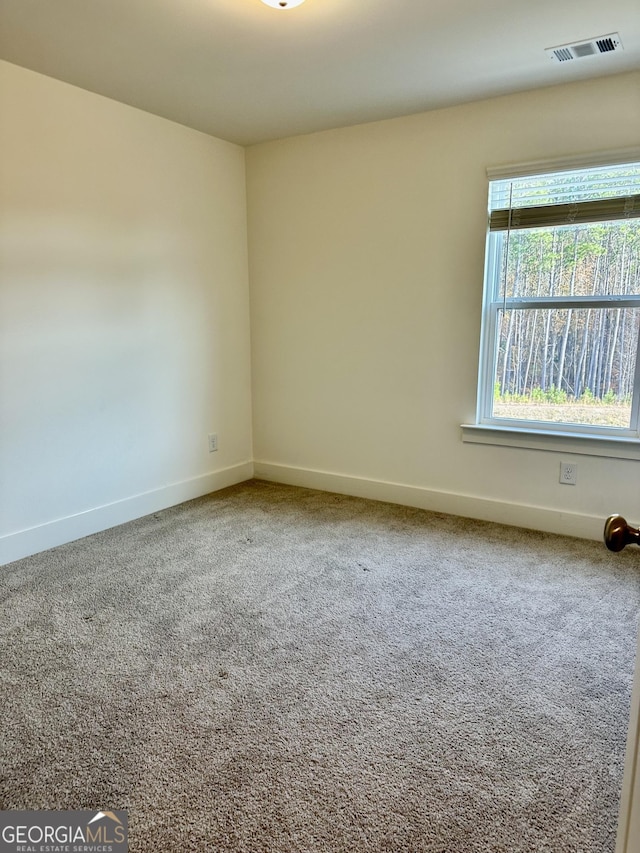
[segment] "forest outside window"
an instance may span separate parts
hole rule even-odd
[[[490,181],[489,213],[477,423],[484,426],[570,433],[578,435],[640,438],[640,361],[638,354],[640,319],[640,162]]]

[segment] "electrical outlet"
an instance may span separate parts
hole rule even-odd
[[[561,484],[576,485],[577,481],[577,463],[561,462],[560,465],[560,474],[559,481]]]
[[[208,435],[208,439],[209,453],[214,452],[218,450],[218,437],[216,433],[212,433]]]

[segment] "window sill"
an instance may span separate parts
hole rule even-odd
[[[462,442],[510,447],[613,458],[640,460],[640,440],[633,438],[599,435],[581,435],[576,433],[507,426],[462,424]]]

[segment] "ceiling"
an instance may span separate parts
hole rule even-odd
[[[497,95],[640,69],[640,8],[637,0],[341,0],[308,0],[299,7],[278,11],[257,0],[0,0],[0,58],[242,145],[287,136],[414,113]],[[545,48],[611,33],[619,32],[625,50],[559,63],[547,57]]]

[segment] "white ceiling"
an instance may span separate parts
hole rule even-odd
[[[243,144],[413,113],[481,98],[640,68],[640,6],[637,0],[308,0],[297,8],[276,11],[257,0],[0,0],[0,58],[226,139]],[[611,33],[619,32],[625,50],[558,64],[543,52],[548,47]],[[598,115],[594,120],[616,120]]]

